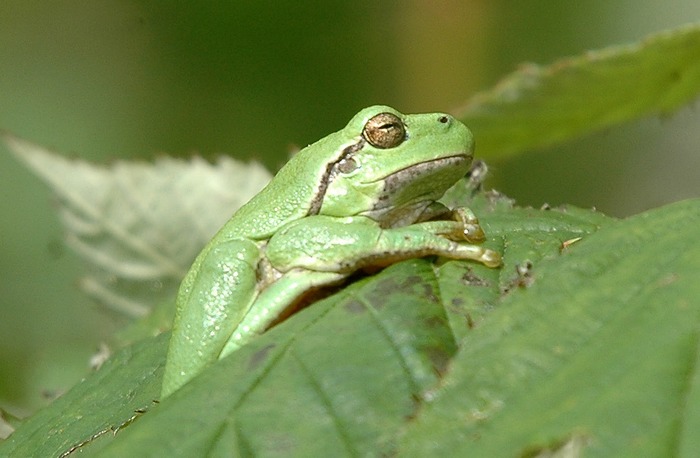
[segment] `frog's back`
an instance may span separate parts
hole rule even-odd
[[[336,132],[299,151],[278,173],[268,185],[235,213],[219,232],[229,237],[244,237],[256,240],[267,239],[284,224],[304,217],[310,214],[320,191],[321,185],[327,178],[328,169],[327,164],[334,162],[334,158],[341,154],[337,151],[340,132]]]

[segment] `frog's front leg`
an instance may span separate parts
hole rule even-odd
[[[467,209],[457,209],[452,219],[423,222],[401,227],[382,229],[379,224],[369,218],[360,216],[340,218],[319,215],[305,218],[290,224],[280,230],[268,243],[265,255],[271,264],[281,272],[297,267],[317,271],[336,272],[349,274],[365,266],[390,264],[401,260],[433,255],[451,258],[477,261],[489,267],[498,267],[501,262],[500,253],[474,244],[459,242],[474,240],[474,233],[481,233],[481,228]]]
[[[470,208],[460,207],[451,209],[438,202],[434,202],[425,209],[418,217],[416,223],[440,221],[456,221],[460,225],[449,225],[445,227],[450,232],[441,234],[458,241],[465,241],[471,243],[482,243],[485,239],[485,235],[474,212]],[[383,229],[388,226],[382,225]]]
[[[430,221],[397,228],[383,229],[374,221],[365,217],[338,218],[326,216],[312,216],[291,223],[274,235],[265,247],[265,256],[270,265],[282,275],[262,291],[248,313],[227,342],[221,356],[231,353],[249,341],[252,337],[263,332],[292,304],[310,289],[338,282],[360,268],[371,266],[385,266],[402,260],[431,255],[437,255],[455,259],[466,259],[480,262],[490,267],[497,267],[502,260],[497,252],[473,244],[461,243],[454,240],[466,240],[473,235],[475,223],[469,212],[456,211],[452,220]]]
[[[215,239],[200,254],[180,286],[177,299],[177,312],[173,327],[163,379],[162,393],[164,397],[173,392],[206,367],[218,359],[225,344],[246,315],[258,294],[257,266],[260,259],[260,250],[257,244],[250,240],[237,238],[226,240]]]

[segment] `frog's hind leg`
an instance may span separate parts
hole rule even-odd
[[[348,275],[334,272],[320,272],[303,269],[292,269],[262,291],[251,308],[235,330],[225,345],[219,357],[223,357],[235,351],[247,343],[255,336],[261,334],[273,324],[278,321],[279,317],[302,296],[311,289],[333,284],[343,279]]]
[[[170,341],[163,382],[163,398],[173,392],[217,359],[228,338],[238,326],[254,302],[256,296],[257,274],[256,269],[259,257],[259,249],[255,243],[244,239],[235,239],[207,246],[198,257],[182,283],[178,293],[178,308]]]

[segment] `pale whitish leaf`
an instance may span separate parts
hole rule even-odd
[[[171,297],[197,253],[238,207],[255,195],[272,177],[260,164],[253,162],[246,164],[224,156],[213,165],[198,157],[188,160],[160,157],[152,163],[117,161],[107,167],[77,159],[69,159],[7,133],[3,138],[16,156],[50,186],[60,202],[59,213],[66,232],[66,242],[88,264],[87,273],[80,283],[84,291],[104,304],[131,316],[144,315],[154,303]]]

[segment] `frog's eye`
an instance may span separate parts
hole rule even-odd
[[[368,120],[364,127],[362,135],[374,147],[382,149],[393,148],[399,145],[404,141],[406,134],[404,125],[401,119],[392,113],[380,113]]]

